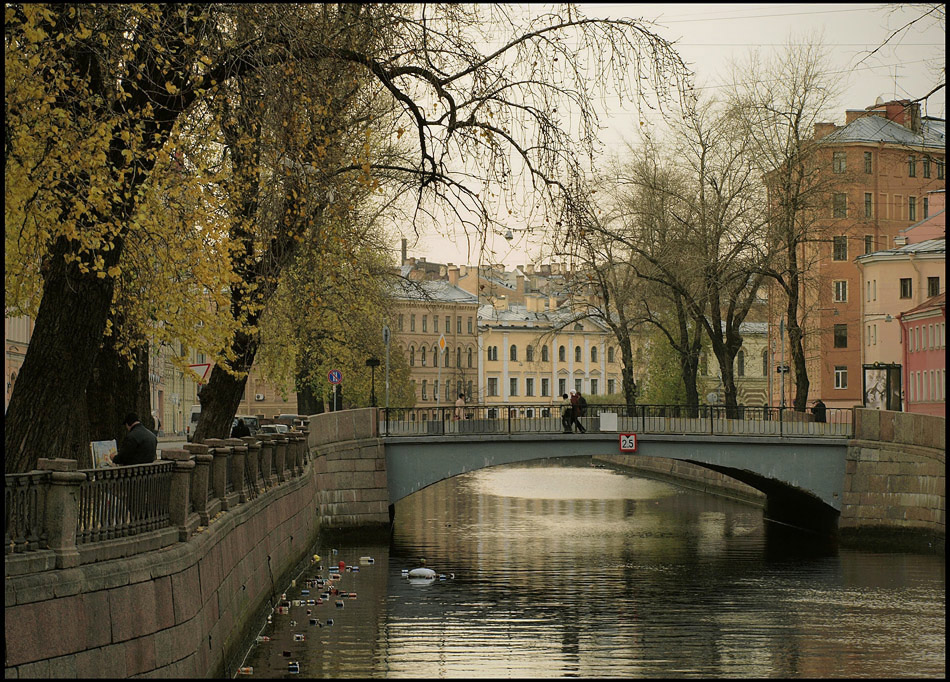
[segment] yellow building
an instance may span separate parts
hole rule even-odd
[[[547,405],[559,403],[563,394],[575,389],[588,396],[618,393],[621,389],[621,358],[613,336],[606,326],[589,317],[575,321],[576,316],[566,304],[551,310],[551,299],[544,295],[528,293],[524,295],[525,304],[509,303],[505,298],[495,298],[479,307],[478,315],[479,341],[479,384],[478,402],[484,404],[532,404]]]

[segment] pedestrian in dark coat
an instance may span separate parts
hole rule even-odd
[[[231,438],[238,438],[251,435],[249,428],[242,419],[238,419],[236,424],[233,428],[231,434]]]
[[[119,465],[129,465],[150,463],[156,461],[157,439],[155,434],[142,425],[135,413],[128,413],[123,422],[128,430],[117,453],[113,458],[113,463]]]
[[[571,390],[570,400],[572,407],[572,426],[580,433],[585,433],[586,430],[578,419],[581,416],[580,397],[576,391]]]
[[[818,398],[814,403],[812,410],[814,417],[814,422],[825,423],[826,421],[826,407],[824,403]]]

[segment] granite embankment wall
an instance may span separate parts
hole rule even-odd
[[[846,475],[839,527],[841,536],[847,539],[916,537],[942,546],[945,540],[946,507],[945,502],[945,455],[946,421],[944,417],[900,412],[856,409],[854,437],[847,448]]]
[[[385,449],[379,435],[377,408],[366,408],[313,415],[310,419],[309,445],[314,461],[318,493],[317,498],[322,527],[328,529],[363,528],[388,525],[390,521]]]
[[[141,552],[126,557],[14,575],[5,572],[5,678],[43,677],[104,678],[150,677],[181,678],[232,676],[253,624],[262,618],[275,594],[309,557],[319,531],[314,465],[301,454],[299,465],[258,487],[246,500],[239,479],[227,494],[232,503],[240,492],[240,503],[222,505],[210,522],[183,540],[163,549]],[[285,469],[282,454],[274,472]]]

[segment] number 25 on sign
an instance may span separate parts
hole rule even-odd
[[[619,436],[619,447],[621,452],[635,452],[637,449],[637,435],[634,433],[621,433]]]

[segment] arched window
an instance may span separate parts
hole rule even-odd
[[[457,347],[456,352],[456,366],[457,368],[461,368],[462,364],[462,357],[461,353],[462,351],[461,347]]]
[[[613,363],[614,361],[614,349],[612,346],[607,348],[607,359],[608,363]]]
[[[597,348],[598,347],[595,346],[591,347],[591,362],[596,364],[598,355]]]
[[[565,345],[564,347],[563,345],[559,347],[559,361],[563,362],[566,361],[566,352]]]
[[[577,362],[581,362],[582,358],[582,350],[580,346],[579,345],[575,347],[575,361]]]
[[[473,367],[473,349],[470,347],[468,350],[468,367],[471,368]]]
[[[510,348],[510,361],[517,361],[517,349],[516,345],[511,345]]]
[[[438,346],[433,346],[432,353],[433,360],[432,365],[434,367],[439,367],[439,353]]]
[[[450,348],[446,347],[445,353],[444,351],[443,356],[443,367],[449,367],[449,363],[451,355]]]
[[[410,346],[410,366],[414,366],[415,364],[415,350],[414,346]]]
[[[533,346],[529,345],[526,348],[526,362],[533,362],[534,356],[534,351]]]
[[[745,355],[743,350],[739,350],[737,356],[737,374],[740,378],[745,376]]]
[[[541,358],[542,362],[549,362],[549,350],[547,345],[541,346]]]
[[[767,377],[769,373],[768,371],[769,369],[768,350],[764,349],[762,353],[762,376]]]
[[[426,366],[426,353],[427,349],[423,346],[420,350],[421,350],[421,366]]]
[[[427,380],[422,380],[421,395],[422,400],[426,400],[427,398]]]

